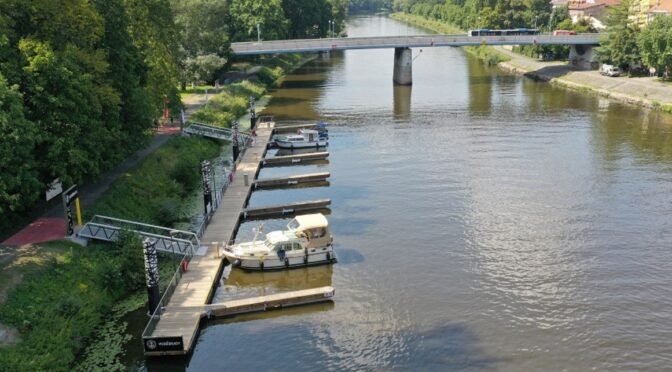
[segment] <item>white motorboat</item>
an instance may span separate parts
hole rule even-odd
[[[328,145],[328,137],[317,130],[309,129],[299,129],[296,134],[277,136],[275,140],[277,147],[285,149],[293,149],[317,147],[324,147]]]
[[[241,243],[231,246],[227,246],[222,253],[232,265],[249,270],[273,270],[293,268],[332,263],[337,262],[332,243],[333,238],[330,232],[327,219],[320,213],[298,216],[289,222],[285,230],[279,231],[273,231],[267,234],[264,240],[257,240],[258,230],[253,241]]]

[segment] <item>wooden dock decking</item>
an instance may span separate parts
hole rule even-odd
[[[326,181],[326,179],[330,177],[330,172],[321,172],[319,173],[315,173],[289,176],[274,178],[260,179],[254,182],[255,188],[276,187],[287,186],[295,185],[303,183],[308,183]]]
[[[234,236],[239,224],[241,212],[245,206],[250,195],[253,186],[253,182],[245,182],[244,175],[251,179],[255,179],[273,132],[274,123],[263,123],[256,127],[257,137],[253,144],[246,149],[238,163],[233,181],[228,185],[222,201],[214,215],[200,243],[207,246],[207,253],[202,256],[193,256],[187,271],[182,277],[153,331],[150,337],[177,338],[182,337],[183,350],[163,351],[149,351],[145,341],[145,355],[180,355],[187,354],[192,348],[198,329],[201,316],[201,312],[193,311],[197,307],[203,308],[212,297],[215,283],[219,277],[223,264],[223,258],[219,257],[217,250],[219,246],[229,243]]]
[[[280,156],[276,156],[269,158],[265,158],[261,161],[263,166],[267,166],[282,165],[282,166],[291,165],[304,162],[312,162],[321,160],[325,160],[329,157],[329,153],[325,151],[323,152],[316,152],[301,154],[290,155]]]

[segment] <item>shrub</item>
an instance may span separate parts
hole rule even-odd
[[[129,290],[136,290],[141,288],[144,283],[144,260],[142,246],[142,242],[139,235],[133,232],[122,230],[119,233],[115,246],[119,256],[120,272],[126,288]]]

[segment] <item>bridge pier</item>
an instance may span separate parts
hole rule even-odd
[[[394,60],[394,64],[393,79],[395,85],[412,85],[412,50],[406,46],[402,48],[395,48]]]
[[[593,46],[587,45],[570,45],[569,61],[573,67],[579,70],[593,70],[598,68],[597,56],[594,50]]]

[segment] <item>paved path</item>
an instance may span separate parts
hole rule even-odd
[[[571,88],[586,88],[601,95],[632,103],[643,105],[649,107],[654,107],[658,105],[672,105],[672,85],[668,83],[663,83],[656,78],[644,77],[630,78],[626,76],[616,77],[601,76],[598,71],[574,71],[570,66],[563,62],[541,62],[512,52],[504,48],[497,47],[497,50],[512,58],[511,61],[505,62],[499,65],[507,69]]]
[[[136,166],[145,158],[168,141],[171,136],[180,132],[179,121],[175,121],[178,126],[159,128],[147,147],[136,152],[116,167],[102,175],[95,183],[80,185],[79,190],[80,203],[83,209],[94,204],[116,179]],[[59,204],[48,211],[42,216],[2,243],[2,245],[17,246],[39,243],[52,240],[63,239],[65,231],[65,221],[63,207]],[[187,119],[201,106],[205,103],[205,95],[192,95],[185,100],[185,118]]]

